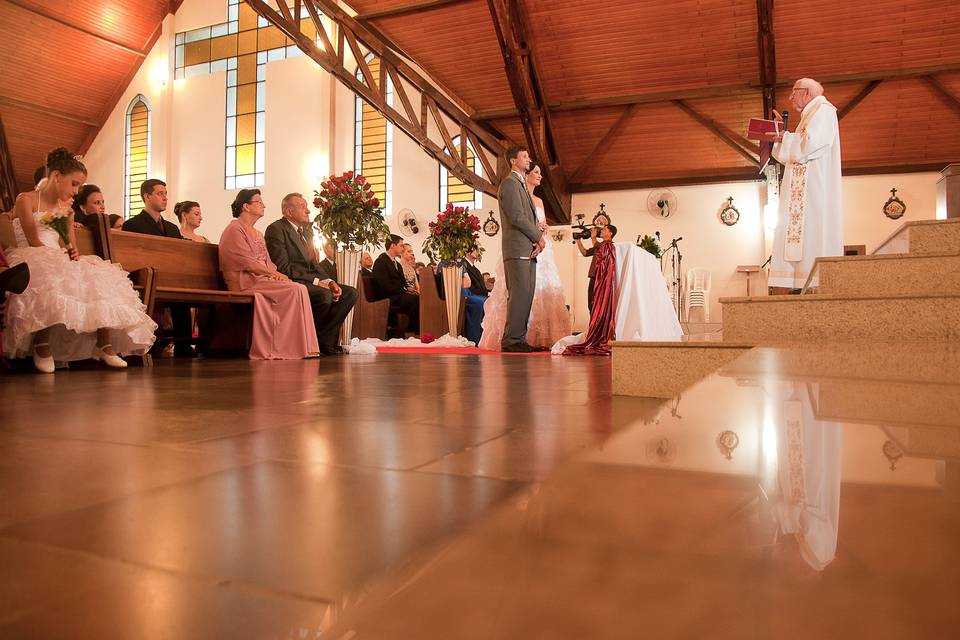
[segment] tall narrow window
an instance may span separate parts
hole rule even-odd
[[[125,173],[124,214],[127,219],[139,212],[142,204],[139,193],[141,183],[149,177],[150,165],[150,144],[151,110],[144,95],[137,95],[131,102],[126,113],[125,154]]]
[[[363,175],[373,188],[376,196],[380,201],[385,215],[390,215],[392,203],[392,145],[393,127],[382,114],[364,101],[361,97],[357,96],[355,118],[355,170]],[[380,79],[380,59],[372,54],[368,54],[365,58],[366,63],[374,78]],[[393,88],[391,81],[387,78],[386,97],[388,104],[392,103]],[[365,80],[359,67],[355,75],[360,81]]]
[[[440,168],[440,210],[444,209],[447,203],[453,203],[454,205],[465,206],[472,209],[479,209],[483,207],[482,192],[474,189],[452,174],[441,163]],[[474,150],[468,142],[467,146],[466,165],[469,170],[481,176],[481,169],[478,164]],[[461,138],[457,135],[453,140],[455,146],[453,150],[448,150],[449,154],[458,158],[460,153]]]

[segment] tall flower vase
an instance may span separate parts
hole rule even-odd
[[[359,276],[361,252],[356,250],[342,250],[336,252],[335,261],[338,275],[339,283],[356,288]],[[346,345],[350,343],[352,335],[353,309],[349,312],[342,325],[340,335],[340,341],[342,345]]]
[[[455,263],[451,265],[446,265],[442,267],[442,278],[444,290],[446,313],[448,324],[448,332],[451,337],[455,337],[459,335],[458,328],[460,312],[463,271],[459,264]]]

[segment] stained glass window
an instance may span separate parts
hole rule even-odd
[[[124,217],[128,219],[139,212],[142,207],[140,192],[141,183],[149,177],[150,165],[150,146],[151,110],[147,101],[143,95],[137,95],[131,102],[126,111],[125,142]]]
[[[281,31],[261,17],[248,5],[240,0],[227,0],[227,22],[175,34],[175,79],[226,71],[225,189],[258,187],[264,183],[265,165],[265,79],[267,62],[304,55]],[[301,18],[301,31],[319,43],[317,31],[310,17]]]
[[[482,192],[474,189],[449,172],[447,168],[440,164],[440,210],[444,209],[447,203],[468,207],[472,209],[479,209],[483,207]],[[482,170],[479,165],[472,145],[468,143],[467,148],[466,165],[469,170],[474,172],[479,176]],[[460,148],[461,140],[459,136],[452,138],[455,146],[453,150],[446,150],[454,157],[460,157]]]
[[[356,99],[355,128],[355,171],[361,173],[371,185],[384,210],[384,215],[390,215],[392,203],[392,147],[393,125],[379,112],[357,95]],[[373,78],[380,79],[380,59],[369,53],[365,60]],[[387,78],[386,96],[388,104],[392,103],[393,89],[391,81]],[[362,71],[358,68],[356,72],[357,78],[363,81]]]

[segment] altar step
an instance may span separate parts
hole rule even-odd
[[[751,349],[753,345],[709,340],[692,340],[669,342],[618,341],[610,342],[612,354],[612,390],[615,395],[622,395],[661,398],[672,398],[705,377],[735,360]]]
[[[916,426],[882,426],[884,432],[903,450],[905,455],[913,457],[960,460],[960,429],[945,429],[936,427]]]
[[[778,355],[778,371],[781,376],[797,380],[850,379],[875,382],[881,388],[902,383],[921,383],[960,388],[960,348],[934,343],[903,343],[859,344],[853,349],[838,349],[836,344],[822,343],[803,344],[801,349],[782,350]],[[765,371],[757,365],[759,359],[743,358],[724,365],[720,371],[720,376],[748,380],[761,380]]]
[[[904,254],[922,255],[946,253],[960,253],[960,219],[950,219],[946,220],[927,220],[907,222],[900,227],[876,248],[871,254],[875,255]]]
[[[819,278],[817,293],[848,296],[882,296],[933,295],[949,293],[960,293],[960,252],[947,253],[911,254],[890,254],[820,258],[816,261]]]
[[[960,292],[943,294],[909,295],[841,295],[823,294],[730,298],[722,298],[724,324],[723,337],[725,341],[767,344],[802,341],[814,343],[821,341],[960,341]]]

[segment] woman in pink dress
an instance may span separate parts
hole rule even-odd
[[[278,271],[269,257],[263,235],[253,227],[264,214],[265,206],[259,189],[241,189],[232,205],[232,214],[235,219],[223,232],[219,246],[219,260],[224,279],[230,290],[255,293],[253,337],[249,355],[250,359],[297,359],[320,354],[307,287],[291,281]]]

